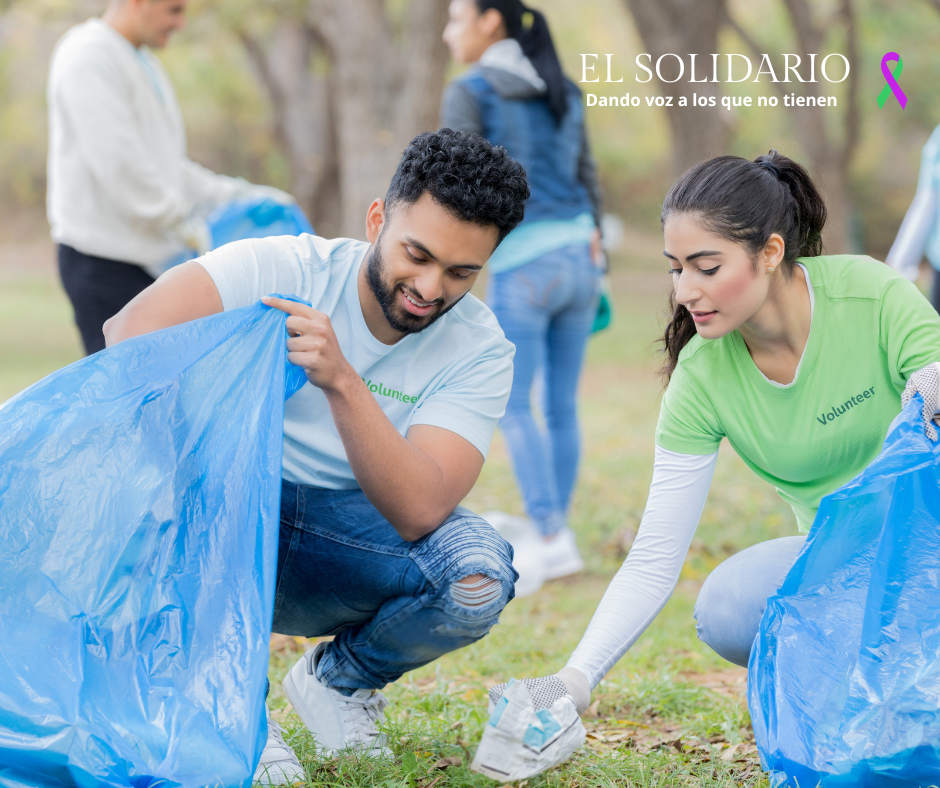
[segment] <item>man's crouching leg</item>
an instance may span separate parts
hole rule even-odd
[[[413,596],[396,598],[385,603],[365,626],[346,629],[336,637],[320,665],[319,675],[332,686],[353,689],[366,684],[376,689],[395,681],[404,673],[422,666],[449,652],[462,648],[484,637],[498,621],[500,613],[514,596],[514,584],[518,576],[512,566],[512,548],[486,521],[463,507],[458,507],[440,527],[426,537],[411,544],[409,558],[424,580]]]
[[[274,621],[275,632],[311,637],[334,634],[334,640],[309,650],[284,679],[285,694],[322,749],[330,754],[352,746],[380,756],[389,754],[378,727],[387,701],[378,690],[410,671],[482,638],[497,622],[502,609],[513,597],[516,574],[512,567],[512,548],[486,521],[467,510],[459,507],[437,530],[415,542],[403,541],[360,491],[329,491],[284,484],[282,491],[281,539]]]

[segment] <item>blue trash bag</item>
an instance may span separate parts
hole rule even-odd
[[[940,786],[940,446],[924,436],[921,418],[922,399],[919,394],[892,423],[881,453],[859,476],[823,500],[805,546],[777,594],[769,599],[749,661],[748,701],[762,766],[771,773],[771,785],[807,788],[846,786]]]
[[[313,234],[314,230],[302,210],[295,204],[284,205],[269,198],[252,198],[222,205],[210,214],[206,221],[211,232],[213,249],[238,240],[284,235],[296,236],[306,233]],[[167,264],[166,270],[198,257],[194,250],[186,250]]]
[[[125,341],[53,373],[0,407],[0,787],[249,786],[266,739],[264,701],[276,571],[284,400],[305,383],[304,371],[286,362],[285,313],[257,304]]]

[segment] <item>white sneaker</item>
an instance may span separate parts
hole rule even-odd
[[[546,580],[551,580],[583,571],[585,567],[584,561],[577,547],[574,533],[568,528],[562,528],[551,540],[543,541],[543,559],[545,563],[544,571]]]
[[[255,772],[253,781],[265,786],[278,786],[291,785],[297,782],[306,783],[307,775],[293,751],[285,742],[283,738],[283,732],[278,723],[272,719],[270,712],[266,710],[267,718],[267,740],[258,766]]]
[[[515,598],[522,598],[537,593],[546,578],[543,541],[534,525],[530,520],[494,510],[481,515],[513,548],[513,566],[520,577],[515,584]]]
[[[313,735],[320,750],[331,756],[347,749],[360,749],[371,755],[390,758],[392,753],[385,745],[384,736],[377,729],[376,724],[383,719],[387,700],[381,692],[365,689],[356,690],[351,696],[346,696],[320,682],[316,676],[316,665],[327,644],[322,642],[305,654],[285,676],[282,686],[295,711]]]

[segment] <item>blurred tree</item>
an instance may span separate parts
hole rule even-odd
[[[710,74],[711,55],[721,51],[718,46],[718,33],[726,14],[726,0],[625,0],[646,49],[654,63],[664,54],[677,53],[683,56],[695,54],[699,74]],[[728,146],[729,132],[721,107],[677,107],[677,100],[666,111],[672,134],[672,164],[675,177],[694,164],[725,152]],[[689,83],[687,74],[681,80],[669,85],[668,92],[675,97],[686,96],[691,104],[692,94],[720,98],[720,83],[704,82]],[[662,64],[665,77],[667,68],[678,67],[674,60],[665,59]]]
[[[216,0],[212,3],[240,37],[273,106],[277,137],[291,165],[294,191],[319,233],[363,237],[365,212],[373,199],[383,195],[405,145],[416,133],[437,127],[438,109],[448,55],[441,36],[447,17],[447,0],[275,0],[260,7],[253,3]]]
[[[796,40],[796,53],[823,53],[831,31],[843,31],[846,55],[851,67],[846,82],[844,110],[833,125],[831,113],[814,107],[791,107],[796,136],[809,158],[809,169],[824,197],[829,213],[825,240],[828,248],[841,252],[853,250],[856,245],[850,235],[851,200],[849,182],[851,165],[858,146],[861,122],[858,100],[858,87],[861,68],[855,7],[855,0],[840,0],[832,14],[824,17],[813,12],[808,0],[782,0],[791,21]],[[830,84],[820,80],[816,82],[771,83],[781,97],[789,93],[818,98]],[[758,41],[728,16],[729,24],[758,58],[765,52],[773,52],[780,48],[779,41],[771,48],[768,43]]]

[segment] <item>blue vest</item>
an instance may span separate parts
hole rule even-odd
[[[480,72],[472,70],[460,79],[476,99],[480,112],[485,137],[492,143],[504,147],[513,158],[525,167],[531,196],[526,204],[524,223],[536,221],[572,219],[592,209],[589,193],[578,177],[578,165],[584,137],[584,113],[579,89],[566,79],[569,109],[559,125],[551,112],[547,97],[507,99],[500,96]]]

